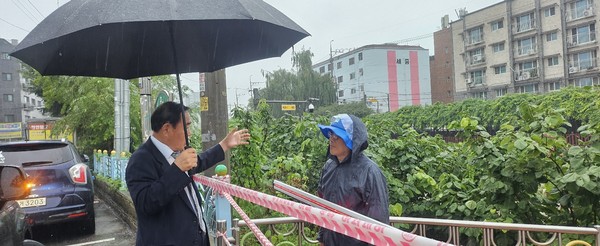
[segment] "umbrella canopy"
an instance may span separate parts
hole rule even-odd
[[[194,72],[211,72],[227,67],[265,58],[280,56],[294,44],[309,34],[298,25],[276,9],[261,0],[72,0],[59,8],[42,21],[15,49],[11,55],[30,65],[43,75],[67,75],[105,77],[126,79],[167,74]]]

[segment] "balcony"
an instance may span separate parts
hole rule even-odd
[[[538,68],[531,68],[529,69],[522,69],[524,70],[515,71],[515,81],[523,81],[537,78],[539,77]]]
[[[598,58],[592,58],[590,59],[585,59],[574,61],[569,62],[569,74],[577,73],[579,72],[583,72],[596,69],[598,68]]]
[[[478,77],[467,78],[466,80],[466,84],[469,86],[483,85],[485,82],[485,77],[481,76],[476,76]]]
[[[531,30],[534,30],[536,26],[534,20],[532,20],[528,22],[518,23],[514,23],[513,26],[513,34],[516,34],[524,32]]]
[[[596,39],[595,31],[592,31],[588,33],[581,33],[573,35],[567,36],[567,46],[569,47],[573,47],[581,45],[591,43],[595,43]]]
[[[465,40],[466,45],[468,45],[469,46],[478,44],[483,43],[484,39],[483,38],[483,34],[478,34],[480,35],[467,36],[467,38]]]
[[[477,54],[470,56],[468,59],[468,65],[476,65],[485,63],[485,55],[481,54]]]
[[[519,48],[516,48],[515,53],[517,57],[524,56],[534,55],[537,53],[537,49],[535,44],[528,46],[523,46]]]
[[[595,11],[591,5],[587,5],[589,6],[584,6],[577,8],[568,9],[566,15],[566,21],[572,21],[593,16],[595,15]]]

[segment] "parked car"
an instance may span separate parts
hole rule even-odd
[[[83,232],[91,234],[95,233],[94,189],[91,171],[87,164],[89,160],[86,156],[81,156],[73,144],[64,140],[45,140],[41,141],[28,141],[0,143],[0,163],[8,163],[20,166],[25,170],[32,187],[29,195],[17,201],[25,212],[31,225],[44,225],[60,223],[78,223]]]

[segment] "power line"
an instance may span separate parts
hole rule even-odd
[[[27,0],[32,7],[37,11],[42,18],[46,18],[45,17],[37,8],[30,0]]]
[[[15,6],[20,9],[22,13],[26,15],[29,19],[35,23],[37,23],[39,22],[27,8],[19,1],[11,0]]]
[[[30,32],[30,31],[15,25],[1,18],[0,19],[0,20],[8,24],[9,25],[13,26],[13,27],[17,28],[26,32]]]

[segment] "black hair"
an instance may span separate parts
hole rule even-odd
[[[162,127],[165,123],[169,123],[175,127],[178,125],[182,118],[182,109],[181,104],[174,102],[170,101],[162,104],[158,107],[154,111],[151,116],[151,127],[154,132],[158,132]],[[186,112],[189,108],[186,106],[183,107]]]

